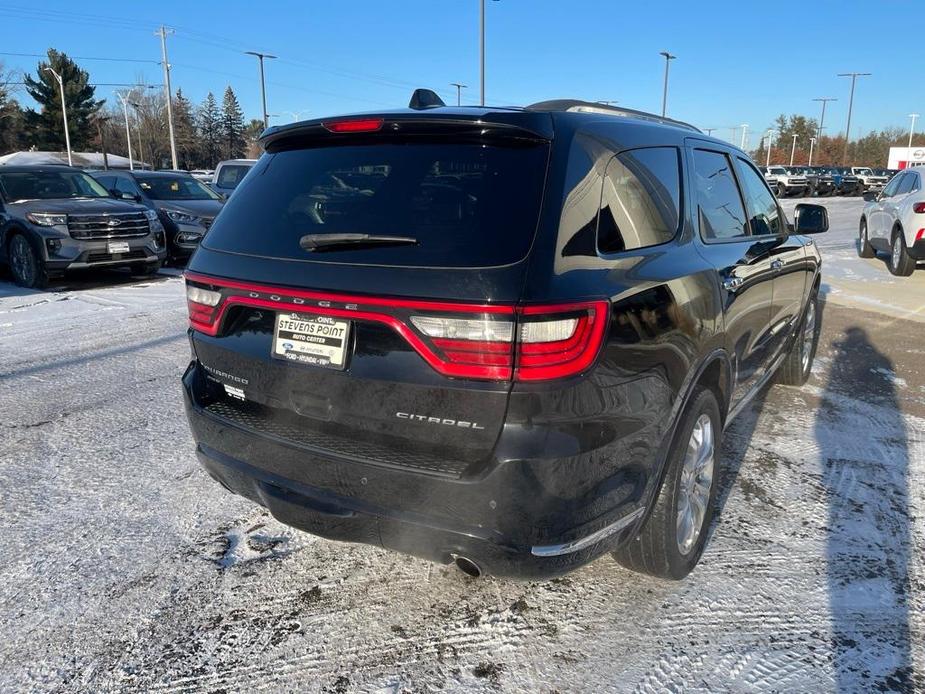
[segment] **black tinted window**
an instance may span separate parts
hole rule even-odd
[[[747,212],[753,235],[780,235],[784,230],[779,208],[764,179],[748,162],[743,159],[739,158],[737,164],[746,204]]]
[[[221,198],[191,176],[137,176],[136,181],[140,188],[146,193],[149,198],[157,200],[217,200]]]
[[[680,211],[680,185],[679,150],[669,147],[639,149],[621,153],[612,159],[607,168],[603,188],[602,206],[598,228],[598,247],[603,252],[617,252],[661,244],[671,240],[678,230]]]
[[[404,265],[472,267],[507,264],[524,258],[534,237],[545,176],[547,150],[546,146],[506,147],[471,144],[427,144],[411,143],[330,147],[284,151],[267,156],[231,198],[207,238],[206,245],[214,249],[301,260]],[[416,238],[416,245],[367,247],[308,253],[299,246],[303,235],[326,233],[389,235]]]
[[[694,184],[698,201],[698,214],[701,233],[704,239],[725,239],[743,236],[747,234],[746,218],[739,192],[728,156],[721,153],[703,150],[694,150]]]

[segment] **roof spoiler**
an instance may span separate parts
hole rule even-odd
[[[409,108],[415,110],[422,110],[430,108],[445,107],[445,103],[437,93],[429,89],[419,88],[414,91],[409,102]]]
[[[590,102],[573,99],[554,99],[535,103],[525,107],[525,110],[546,111],[559,111],[597,113],[653,121],[691,130],[700,133],[700,129],[688,123],[646,112],[633,109],[613,106],[596,102]]]

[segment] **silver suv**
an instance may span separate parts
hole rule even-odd
[[[165,232],[155,212],[139,204],[115,199],[98,182],[82,171],[60,166],[0,166],[0,259],[9,265],[15,282],[24,287],[43,288],[51,278],[69,270],[99,267],[128,267],[139,274],[153,274],[160,268],[166,255]]]

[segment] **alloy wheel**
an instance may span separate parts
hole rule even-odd
[[[894,270],[898,270],[901,261],[903,248],[903,242],[902,238],[898,233],[894,237],[891,258],[892,266]]]
[[[13,240],[11,246],[11,255],[10,259],[12,272],[24,285],[29,286],[33,284],[35,276],[34,258],[28,240],[23,237],[18,235]]]
[[[713,423],[708,414],[701,414],[694,425],[686,450],[678,488],[676,535],[679,550],[682,555],[688,555],[696,544],[705,523],[713,483],[715,446]]]

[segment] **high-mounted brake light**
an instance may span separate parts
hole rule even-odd
[[[925,213],[925,202],[921,202],[913,204],[913,212],[916,213],[921,214]]]
[[[356,119],[322,122],[324,128],[333,133],[352,133],[373,132],[381,129],[384,121],[382,118],[369,118],[365,119]]]
[[[609,308],[608,301],[518,307],[510,305],[482,304],[346,295],[298,290],[218,279],[187,273],[187,293],[191,328],[211,336],[220,335],[223,315],[231,306],[242,305],[278,311],[300,312],[384,324],[400,335],[435,371],[449,377],[499,381],[544,381],[579,375],[593,365],[603,344]]]

